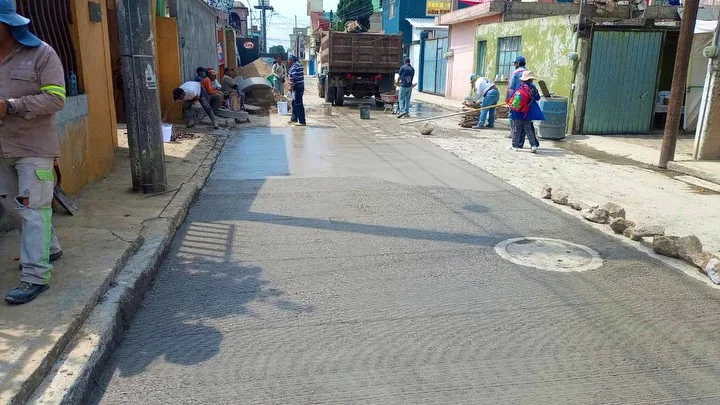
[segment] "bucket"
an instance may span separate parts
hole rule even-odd
[[[322,105],[322,115],[325,116],[332,116],[332,106],[330,103],[326,103]]]
[[[283,115],[288,115],[288,103],[283,101],[279,101],[281,102],[277,102],[277,106],[278,114]]]
[[[360,108],[360,118],[363,119],[370,119],[370,113],[371,107],[368,105],[361,105]]]
[[[538,123],[538,133],[541,139],[557,140],[564,139],[566,135],[566,129],[568,101],[567,97],[554,96],[550,98],[543,97],[539,102],[539,106],[545,116],[545,120]]]
[[[163,124],[162,127],[162,132],[163,142],[171,142],[172,138],[172,131],[173,125],[169,124]]]

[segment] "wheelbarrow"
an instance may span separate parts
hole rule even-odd
[[[389,113],[396,114],[399,107],[399,98],[397,93],[393,91],[394,92],[389,92],[380,94],[380,98],[384,105],[384,113]]]

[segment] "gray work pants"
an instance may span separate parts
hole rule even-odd
[[[49,262],[50,253],[58,253],[61,249],[52,224],[52,206],[54,187],[53,158],[40,158],[26,157],[24,158],[0,158],[0,195],[12,204],[21,218],[21,227],[20,262],[22,269],[21,280],[27,282],[35,284],[49,284],[53,267]],[[23,201],[28,201],[26,206]]]

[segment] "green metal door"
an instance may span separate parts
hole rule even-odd
[[[582,132],[590,134],[607,134],[646,133],[650,131],[656,96],[656,86],[663,34],[659,31],[642,32],[628,31],[596,31],[593,35],[588,84]]]

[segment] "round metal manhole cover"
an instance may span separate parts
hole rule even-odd
[[[496,245],[495,250],[501,257],[515,264],[549,271],[566,272],[578,272],[596,269],[603,265],[603,261],[597,252],[587,247],[561,240],[544,238],[523,237],[506,240]]]

